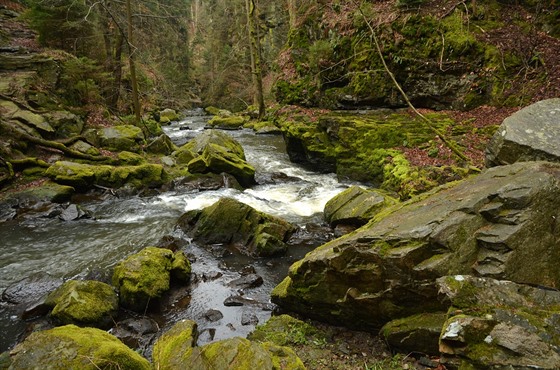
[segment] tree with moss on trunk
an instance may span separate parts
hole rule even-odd
[[[261,47],[258,24],[257,21],[257,8],[258,0],[246,0],[247,23],[249,35],[250,55],[253,85],[254,89],[254,103],[258,108],[258,119],[259,121],[263,119],[265,115],[265,105],[264,100],[261,58]]]

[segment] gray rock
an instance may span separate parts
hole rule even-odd
[[[376,213],[385,207],[396,203],[398,201],[377,190],[370,190],[364,189],[358,186],[352,186],[328,201],[324,208],[324,219],[332,227],[342,224],[361,226],[367,223],[370,219],[374,217]]]
[[[241,321],[241,325],[245,326],[252,325],[257,325],[259,321],[258,317],[253,313],[252,312],[244,311],[242,312]]]
[[[441,334],[439,347],[445,363],[459,364],[460,368],[508,369],[560,369],[560,333],[557,328],[560,323],[560,314],[557,308],[560,304],[560,291],[486,278],[480,278],[464,275],[440,277],[437,282],[441,295],[452,303],[453,307],[450,312]]]
[[[209,309],[204,315],[205,318],[212,322],[215,322],[221,320],[223,317],[223,315],[221,311],[213,309]]]
[[[542,160],[560,162],[560,98],[540,101],[521,110],[506,118],[492,139],[486,151],[486,161],[488,166],[511,164],[520,161],[535,161]]]
[[[428,194],[389,208],[352,234],[328,243],[312,251],[290,268],[288,277],[272,291],[273,302],[293,311],[350,326],[364,328],[377,328],[392,320],[424,312],[445,311],[450,303],[438,301],[435,278],[451,274],[469,274],[550,286],[560,286],[560,251],[558,244],[560,229],[557,223],[560,217],[560,164],[545,162],[524,162],[492,168],[477,176],[456,184],[439,188]]]
[[[412,353],[410,352],[422,353],[433,356],[439,355],[439,338],[444,324],[446,320],[446,313],[424,313],[401,319],[394,320],[384,325],[380,332],[380,334],[391,348],[403,353]]]
[[[254,288],[259,286],[263,284],[263,279],[262,277],[258,275],[253,273],[254,274],[249,274],[236,279],[228,283],[228,287],[229,286],[233,288],[240,289]]]
[[[39,272],[32,275],[10,285],[2,292],[2,300],[13,304],[19,304],[27,302],[33,302],[38,300],[42,297],[59,287],[63,283],[62,279],[53,277],[47,273],[43,272]]]
[[[87,218],[91,218],[91,212],[85,209],[80,206],[75,204],[71,204],[58,216],[61,220],[66,221],[70,221],[82,219]]]

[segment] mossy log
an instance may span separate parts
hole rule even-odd
[[[35,167],[39,167],[48,168],[50,165],[44,161],[40,159],[32,157],[25,157],[27,158],[10,160],[8,163],[10,163],[13,167],[18,168]]]

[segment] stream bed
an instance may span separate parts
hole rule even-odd
[[[40,271],[61,279],[108,278],[114,265],[129,255],[156,243],[166,236],[184,238],[174,228],[175,222],[184,212],[209,206],[222,197],[232,197],[259,210],[285,219],[300,226],[300,233],[308,233],[304,243],[292,243],[285,257],[254,259],[220,247],[212,248],[198,246],[186,239],[183,248],[192,261],[193,280],[189,286],[178,290],[166,298],[161,310],[149,313],[150,320],[158,325],[155,335],[182,319],[191,319],[197,322],[201,333],[199,344],[235,336],[245,336],[270,317],[273,306],[269,301],[270,290],[286,276],[288,266],[331,237],[329,229],[322,226],[322,213],[325,203],[348,186],[338,182],[334,174],[322,174],[309,171],[290,162],[281,135],[257,135],[251,130],[227,131],[243,146],[247,159],[256,169],[257,178],[278,174],[287,181],[269,181],[244,191],[228,188],[206,191],[178,189],[149,196],[116,197],[109,194],[76,200],[84,208],[91,212],[93,218],[70,221],[63,221],[56,218],[29,217],[0,223],[2,258],[0,262],[0,291],[24,278]],[[0,303],[0,352],[10,349],[33,324],[22,320],[9,304]],[[208,118],[199,111],[192,111],[185,119],[164,127],[164,131],[177,145],[181,145],[204,130]],[[262,285],[254,288],[241,288],[230,283],[250,271],[263,279]],[[243,305],[225,306],[223,301],[232,296],[241,297]],[[140,350],[149,350],[150,343]]]

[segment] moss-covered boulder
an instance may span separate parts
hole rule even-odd
[[[165,109],[159,112],[159,122],[163,124],[167,124],[173,121],[175,121],[179,120],[179,115],[175,110],[168,108]]]
[[[526,162],[492,168],[475,177],[437,189],[431,193],[391,207],[377,215],[367,224],[353,233],[319,247],[291,266],[287,278],[272,291],[272,301],[287,309],[352,327],[377,328],[392,320],[425,312],[446,311],[448,303],[437,300],[436,278],[451,274],[471,274],[556,287],[560,287],[560,251],[557,247],[560,229],[553,226],[560,215],[560,164],[545,162]]]
[[[364,225],[382,209],[397,202],[397,200],[377,190],[370,190],[357,186],[352,186],[328,201],[324,208],[324,219],[332,227],[341,224],[360,226]]]
[[[156,368],[165,369],[176,369],[185,368],[185,364],[192,353],[194,348],[197,344],[198,331],[197,330],[197,324],[191,320],[184,320],[177,323],[170,329],[158,338],[154,345],[152,352],[152,361]]]
[[[233,116],[225,117],[219,116],[215,116],[208,121],[208,126],[216,129],[229,130],[237,130],[242,128],[247,121],[246,117],[238,116]]]
[[[528,161],[543,160],[560,162],[560,121],[557,117],[560,113],[560,98],[555,98],[538,102],[522,109],[504,120],[502,124],[491,140],[487,149],[486,158],[487,165],[491,166],[509,164],[519,161]]]
[[[51,316],[57,321],[63,324],[74,324],[80,326],[89,326],[107,329],[114,323],[118,309],[119,300],[116,292],[110,285],[96,281],[83,281],[71,280],[66,282],[56,290],[49,294],[45,301],[45,305],[52,307]]]
[[[196,324],[191,321],[184,321],[177,324],[157,340],[152,353],[154,366],[159,369],[177,369],[181,368],[197,370],[232,369],[268,369],[273,370],[285,369],[290,370],[305,369],[304,365],[294,352],[286,347],[281,347],[271,343],[255,343],[243,338],[236,337],[211,343],[200,347],[196,347]]]
[[[284,253],[287,248],[286,241],[295,230],[295,226],[279,218],[266,214],[232,198],[221,198],[218,202],[201,210],[194,210],[183,214],[176,225],[199,243],[208,245],[221,243],[231,245],[237,248],[243,253],[256,256],[270,256]]]
[[[138,152],[145,143],[144,135],[141,128],[131,125],[119,125],[121,126],[116,126],[104,128],[97,131],[98,138],[100,146],[108,150],[115,151],[125,151]]]
[[[82,369],[86,370],[109,369],[148,370],[152,367],[147,360],[121,342],[115,337],[101,330],[93,328],[82,328],[72,325],[68,325],[49,330],[32,333],[25,341],[17,345],[10,353],[10,364],[9,369],[18,370],[31,369],[39,367],[45,369]]]
[[[88,189],[96,185],[100,185],[105,187],[118,188],[127,185],[135,188],[154,187],[161,186],[168,180],[168,176],[162,165],[156,164],[146,163],[138,165],[126,166],[94,165],[80,163],[67,161],[58,161],[49,167],[46,172],[46,175],[56,182],[62,184],[69,185],[81,190]],[[127,156],[125,160],[131,160],[131,156]],[[139,157],[134,157],[134,162]]]
[[[187,165],[189,172],[194,173],[214,173],[219,174],[224,172],[233,175],[243,187],[248,187],[255,184],[255,168],[246,162],[245,154],[243,148],[235,139],[223,132],[218,130],[206,130],[175,152],[177,158],[179,163],[184,163],[192,156]]]
[[[140,312],[144,312],[150,303],[157,301],[170,287],[172,276],[180,283],[186,283],[190,277],[190,264],[181,250],[174,253],[168,249],[152,247],[147,247],[139,252],[130,256],[115,267],[112,279],[112,283],[119,291],[120,304],[126,308]]]
[[[388,345],[394,350],[404,353],[421,353],[432,356],[439,356],[439,338],[447,317],[446,313],[424,313],[404,318],[391,321],[382,327],[380,334]]]
[[[149,153],[168,155],[174,152],[178,148],[176,146],[167,135],[163,134],[152,140],[147,146],[146,149]]]
[[[556,290],[487,278],[481,278],[464,275],[440,277],[437,282],[443,299],[449,300],[452,306],[441,334],[439,349],[443,356],[442,363],[462,369],[485,369],[494,370],[510,368],[519,369],[560,369],[560,334],[557,328],[560,323],[560,292]]]

